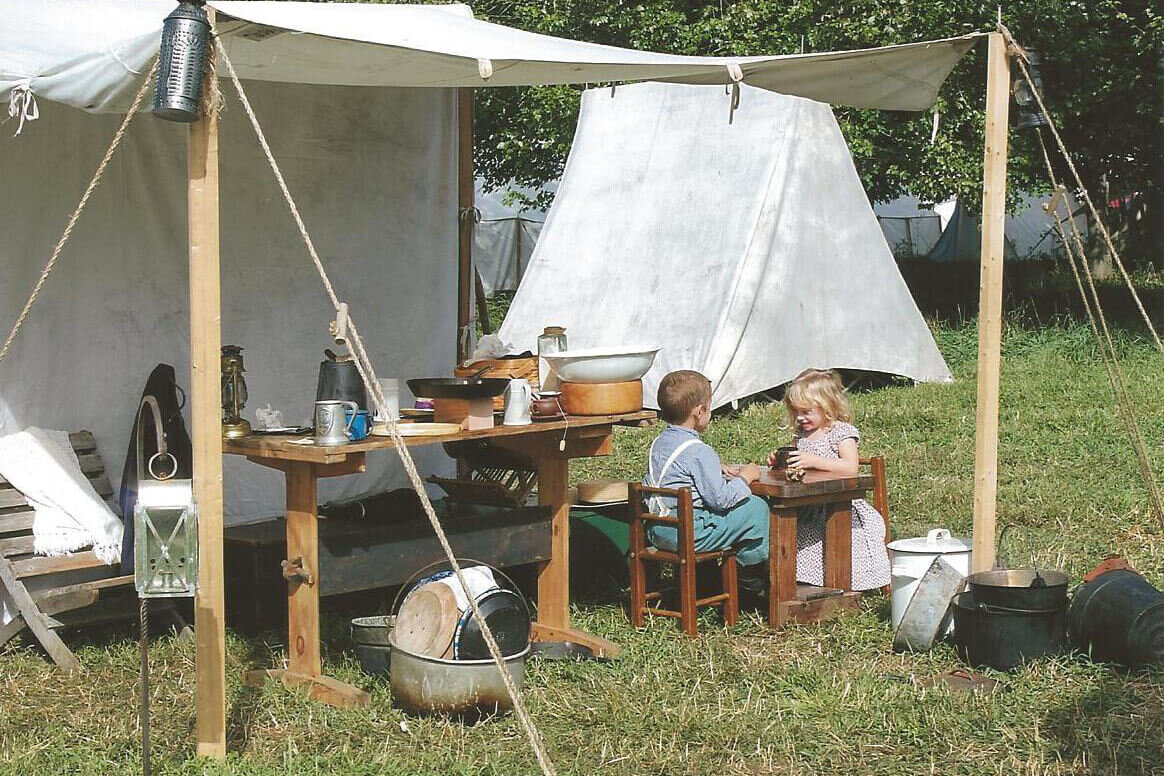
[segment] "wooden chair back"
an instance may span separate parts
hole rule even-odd
[[[690,636],[697,636],[697,607],[711,605],[721,606],[725,623],[730,626],[737,622],[739,609],[737,568],[734,550],[730,548],[696,553],[694,542],[694,512],[690,488],[671,489],[651,487],[632,482],[628,486],[628,505],[630,521],[630,612],[632,624],[641,628],[645,623],[645,615],[652,614],[678,618],[685,633]],[[647,589],[646,562],[673,565],[679,596],[679,610],[669,610],[659,606],[663,591]],[[721,566],[722,593],[698,598],[696,586],[696,566],[705,562],[718,562]],[[675,526],[678,533],[675,552],[649,546],[645,532],[652,522]],[[675,498],[677,502],[674,512],[665,516],[651,514],[648,503],[652,496]]]

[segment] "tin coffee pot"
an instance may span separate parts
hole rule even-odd
[[[315,406],[315,444],[323,446],[333,446],[345,444],[349,441],[351,426],[359,412],[359,405],[353,401],[333,400],[329,401],[316,401]],[[351,409],[350,419],[345,417],[345,409]]]
[[[531,423],[530,406],[532,395],[532,389],[528,380],[523,378],[516,378],[510,380],[504,394],[504,404],[505,408],[503,424],[513,426],[527,425]]]

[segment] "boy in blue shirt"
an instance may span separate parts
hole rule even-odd
[[[712,448],[700,440],[700,433],[709,425],[711,417],[711,390],[709,380],[697,371],[681,370],[667,374],[660,383],[657,396],[662,417],[670,424],[652,443],[644,485],[665,488],[689,487],[692,491],[695,550],[706,551],[735,547],[740,570],[740,588],[755,593],[764,591],[769,547],[769,510],[765,501],[751,493],[749,484],[760,477],[758,465],[725,466]],[[652,545],[673,552],[677,545],[677,527],[654,523],[646,532]],[[653,497],[647,505],[654,514],[668,514],[677,507],[674,498]]]

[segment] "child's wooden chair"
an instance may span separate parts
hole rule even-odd
[[[888,499],[886,469],[886,460],[882,455],[859,459],[859,465],[869,465],[870,472],[874,479],[874,488],[872,496],[872,504],[883,517],[885,522],[885,533],[884,540],[887,545],[892,539]],[[880,589],[887,595],[891,593],[891,586],[885,586]]]
[[[630,536],[630,620],[637,628],[645,625],[645,615],[650,614],[679,618],[684,632],[690,636],[697,636],[697,607],[711,605],[721,606],[724,621],[729,626],[737,623],[739,610],[738,582],[735,552],[732,548],[696,553],[694,546],[694,528],[691,492],[689,488],[669,489],[648,487],[633,482],[629,484]],[[679,611],[649,606],[647,602],[660,600],[662,592],[646,590],[646,562],[673,565],[678,586]],[[721,564],[722,593],[697,599],[696,582],[696,564],[713,561]],[[676,525],[678,532],[677,550],[673,552],[647,545],[646,534],[647,525],[654,522]],[[644,501],[652,495],[678,499],[675,514],[664,517],[651,514]]]
[[[885,521],[885,543],[887,544],[891,541],[890,518],[888,499],[886,471],[886,460],[882,455],[859,459],[859,464],[869,466],[871,475],[874,479],[874,488],[872,496],[872,504],[883,517]]]

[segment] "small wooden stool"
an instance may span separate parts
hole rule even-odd
[[[711,605],[721,606],[725,625],[735,625],[738,619],[739,607],[737,565],[734,548],[696,553],[694,546],[694,528],[691,492],[689,488],[671,489],[655,488],[630,482],[628,503],[630,515],[630,619],[635,628],[645,625],[645,615],[650,614],[679,618],[684,632],[690,636],[697,636],[697,607]],[[648,606],[648,602],[661,600],[661,591],[647,591],[645,562],[674,565],[679,591],[679,611]],[[721,564],[722,593],[697,599],[696,582],[696,564],[715,561]],[[647,525],[653,522],[674,525],[678,530],[677,550],[673,552],[649,546],[646,539]],[[644,502],[644,494],[648,497],[656,495],[678,499],[676,514],[665,517],[651,514]]]

